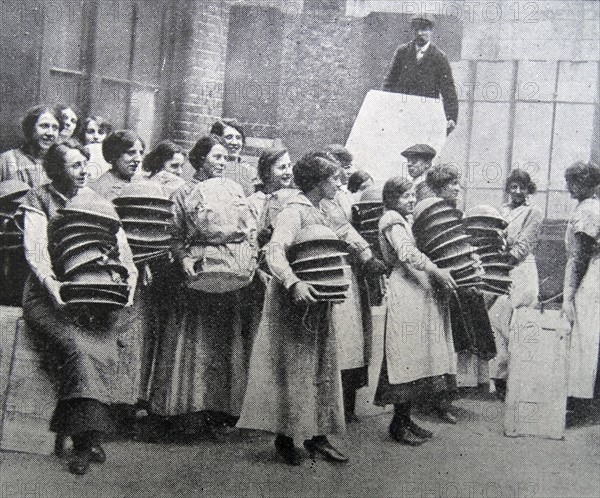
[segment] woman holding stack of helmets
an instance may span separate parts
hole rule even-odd
[[[456,284],[448,269],[441,269],[416,247],[412,231],[411,215],[415,207],[416,195],[412,182],[402,177],[394,177],[387,181],[383,190],[383,200],[386,210],[379,223],[381,251],[387,264],[393,267],[388,283],[386,321],[384,340],[384,358],[375,397],[375,404],[379,406],[394,405],[394,415],[389,428],[390,436],[399,443],[414,446],[420,445],[433,436],[431,432],[418,426],[411,418],[411,403],[439,396],[452,387],[451,376],[456,373],[456,363],[448,310],[443,293],[457,288]]]
[[[345,431],[341,383],[335,334],[330,328],[331,303],[323,300],[330,294],[325,291],[330,285],[338,289],[340,284],[320,281],[323,285],[312,284],[309,276],[300,277],[301,272],[291,264],[310,266],[305,272],[317,280],[317,275],[342,272],[338,266],[328,270],[314,266],[316,259],[334,261],[345,256],[340,246],[346,247],[332,229],[333,223],[320,208],[320,201],[334,198],[340,186],[338,163],[320,151],[304,155],[293,168],[295,182],[301,191],[287,203],[275,221],[273,236],[266,247],[266,260],[273,275],[267,289],[263,314],[252,352],[248,384],[238,427],[263,430],[277,434],[275,445],[276,451],[289,465],[300,465],[304,456],[294,443],[294,439],[304,439],[304,445],[311,454],[318,453],[335,462],[345,462],[348,458],[331,445],[326,436]],[[352,227],[342,236],[358,259],[367,260],[371,258],[370,249]],[[303,258],[294,259],[292,251],[296,246],[314,254]],[[322,243],[335,252],[324,258],[319,243]],[[324,232],[328,240],[322,242]]]
[[[256,227],[241,186],[234,181],[223,177],[228,161],[228,151],[223,139],[215,135],[208,135],[199,139],[189,154],[189,161],[196,171],[192,179],[172,195],[174,216],[172,252],[183,272],[181,312],[172,314],[159,347],[150,402],[150,411],[155,415],[165,417],[183,437],[200,435],[203,431],[216,440],[222,439],[226,430],[223,423],[229,423],[239,415],[245,384],[240,295],[241,290],[251,282],[256,268]]]
[[[51,146],[44,158],[44,168],[52,183],[33,188],[22,202],[25,253],[31,270],[24,293],[23,304],[24,317],[28,325],[47,349],[52,363],[56,365],[60,381],[59,399],[51,424],[51,431],[72,436],[75,450],[69,468],[72,473],[85,474],[91,462],[103,463],[106,457],[101,445],[103,435],[112,431],[113,423],[108,409],[111,403],[132,401],[122,398],[123,392],[119,387],[117,333],[119,310],[97,316],[93,314],[89,320],[81,320],[67,308],[61,291],[65,283],[58,280],[55,263],[42,256],[48,254],[52,223],[61,216],[60,212],[76,196],[86,195],[86,205],[91,209],[99,205],[108,205],[107,209],[114,211],[106,201],[86,187],[88,153],[78,143],[69,141]],[[129,290],[128,307],[132,304],[137,275],[124,231],[121,226],[116,233],[118,263],[127,269]],[[118,218],[115,211],[112,215],[118,225]]]
[[[471,359],[469,353],[474,353],[484,360],[488,360],[494,357],[496,353],[493,334],[484,297],[475,287],[460,287],[450,298],[450,313],[455,347],[458,353],[458,379],[461,385],[465,385],[463,380],[467,377],[462,375],[466,370]],[[456,210],[462,190],[460,183],[460,170],[452,164],[441,164],[435,166],[427,172],[426,181],[427,185],[436,196],[447,201]],[[442,417],[449,411],[442,406],[438,406],[437,410]],[[471,379],[468,380],[469,387],[477,387],[477,383],[471,384]],[[446,417],[454,418],[453,414],[449,413]]]
[[[349,272],[351,284],[348,298],[344,302],[334,305],[332,311],[332,325],[337,337],[339,364],[341,372],[344,402],[345,422],[357,422],[358,418],[355,412],[357,390],[368,384],[368,366],[370,361],[372,338],[372,324],[371,305],[365,275],[381,276],[387,272],[386,264],[371,256],[366,262],[350,258],[351,268]],[[342,186],[333,200],[325,199],[321,202],[321,208],[328,216],[337,233],[342,233],[351,228],[352,212],[352,195],[345,189],[352,170],[352,155],[341,145],[334,144],[326,147],[323,152],[324,157],[330,157],[338,162]],[[364,246],[369,247],[368,242],[363,239]]]

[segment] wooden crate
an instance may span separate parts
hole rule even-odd
[[[535,436],[553,439],[563,439],[565,428],[567,389],[567,361],[568,327],[560,316],[558,310],[548,310],[543,313],[536,309],[522,308],[517,311],[512,323],[509,345],[509,376],[504,421],[505,435],[512,437],[521,436]]]
[[[8,382],[10,367],[17,327],[17,323],[22,317],[22,309],[19,307],[0,306],[0,398],[0,407],[4,407],[4,402],[7,391]],[[1,429],[1,414],[3,410],[0,414],[0,431]]]
[[[2,416],[0,424],[0,449],[40,454],[51,454],[54,446],[54,434],[49,431],[49,423],[57,402],[56,387],[50,380],[42,367],[42,357],[23,319],[19,318],[16,322],[14,338],[14,346],[11,352],[4,399],[2,405]],[[3,354],[4,359],[9,356]]]

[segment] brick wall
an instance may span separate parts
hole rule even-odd
[[[361,90],[360,59],[357,55],[362,48],[362,23],[354,18],[338,17],[332,11],[314,9],[305,11],[301,17],[288,20],[286,24],[285,43],[283,54],[279,114],[280,136],[293,155],[297,156],[307,149],[333,142],[345,143],[362,100]]]
[[[221,117],[223,108],[223,85],[224,81],[227,40],[227,29],[229,22],[229,7],[232,2],[211,0],[200,2],[189,0],[178,5],[176,25],[178,36],[176,43],[173,82],[173,104],[170,137],[188,149],[193,145],[199,136],[207,132],[213,122]]]

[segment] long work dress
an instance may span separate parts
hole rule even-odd
[[[374,403],[379,406],[427,399],[433,394],[449,390],[453,386],[452,375],[456,375],[456,359],[450,325],[447,301],[432,285],[426,270],[434,264],[416,248],[410,222],[394,211],[386,211],[379,223],[381,249],[386,262],[394,267],[388,281],[384,343],[384,357]]]
[[[188,288],[182,281],[179,289],[181,300],[180,309],[173,311],[160,342],[150,396],[150,410],[158,415],[169,416],[187,414],[203,411],[214,411],[238,416],[245,390],[246,374],[244,363],[240,292],[208,293]],[[174,236],[173,253],[179,264],[185,257],[201,258],[207,245],[206,234],[200,233],[195,219],[204,208],[193,197],[202,182],[196,177],[172,195],[174,214]],[[247,206],[241,186],[229,179],[223,179],[222,199],[224,204]]]
[[[44,279],[55,275],[51,262],[44,258],[35,258],[29,262],[32,270],[26,284],[23,300],[23,310],[25,321],[46,349],[48,362],[60,380],[59,404],[78,399],[91,400],[104,404],[131,403],[136,400],[137,392],[128,384],[125,366],[120,360],[119,343],[119,316],[124,310],[104,314],[97,319],[82,323],[78,316],[54,306],[46,289],[42,283]],[[20,205],[25,217],[26,245],[31,242],[39,247],[48,247],[48,241],[51,237],[52,221],[60,216],[58,210],[65,207],[68,200],[49,183],[31,190]],[[66,434],[72,434],[89,430],[108,432],[111,427],[110,420],[87,411],[84,415],[70,417],[65,410],[56,410],[50,429]],[[135,285],[137,270],[131,262],[132,256],[124,232],[121,228],[117,235],[120,259],[127,268],[130,275],[129,283]],[[36,226],[35,233],[27,234],[31,222]]]
[[[290,289],[299,279],[294,275],[284,252],[293,242],[299,231],[311,225],[325,225],[334,228],[324,212],[314,207],[303,194],[298,193],[281,212],[275,221],[273,237],[266,247],[267,261],[274,278],[268,284],[263,314],[252,352],[248,384],[238,427],[258,429],[298,438],[307,438],[317,435],[343,433],[345,429],[341,379],[335,333],[330,327],[331,313],[331,304],[323,302],[309,305],[294,303]],[[351,247],[361,252],[354,233],[349,232],[343,236]]]
[[[368,367],[371,355],[372,335],[372,317],[368,290],[364,278],[360,274],[361,261],[351,257],[350,284],[348,297],[344,302],[332,304],[332,327],[337,337],[339,364],[342,374],[345,389],[355,390],[368,384]],[[338,232],[351,229],[349,205],[346,193],[338,192],[334,201],[326,200],[321,201],[321,207],[326,213]],[[361,248],[364,258],[372,258],[372,253],[367,242],[361,237]]]
[[[121,355],[124,361],[130,365],[130,373],[131,381],[135,383],[138,392],[137,401],[148,401],[148,392],[149,376],[152,369],[152,356],[151,349],[153,342],[153,334],[155,318],[154,309],[154,300],[147,278],[148,268],[146,264],[140,264],[137,269],[140,275],[135,293],[134,305],[123,312],[119,320],[119,327],[122,332],[120,340],[124,346],[121,351]],[[90,187],[100,195],[111,202],[120,195],[122,189],[132,181],[119,176],[112,168],[90,183]]]
[[[502,206],[502,214],[509,223],[506,229],[507,242],[510,254],[515,258],[518,263],[509,275],[512,280],[510,295],[498,297],[490,309],[489,314],[496,344],[497,354],[495,358],[489,362],[489,376],[493,379],[506,379],[508,374],[509,352],[509,340],[511,323],[514,324],[518,317],[515,311],[521,307],[529,307],[537,302],[539,292],[538,275],[536,262],[533,252],[537,245],[540,233],[543,216],[541,209],[532,205],[528,201],[523,205],[513,209],[506,205]]]
[[[570,284],[573,268],[573,255],[575,247],[575,235],[579,233],[587,235],[595,241],[595,246],[585,274],[578,286],[574,297],[575,317],[572,329],[569,353],[569,363],[568,370],[569,374],[568,391],[569,396],[581,398],[600,398],[600,376],[598,372],[600,330],[600,200],[595,196],[581,202],[577,205],[569,222],[566,234],[566,245],[568,256],[565,278],[565,292]]]

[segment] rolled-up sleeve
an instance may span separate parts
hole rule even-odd
[[[46,278],[50,278],[57,279],[52,266],[48,249],[48,238],[47,234],[48,222],[47,217],[42,213],[32,209],[22,208],[23,215],[24,239],[24,243],[25,257],[31,269],[42,284]]]

